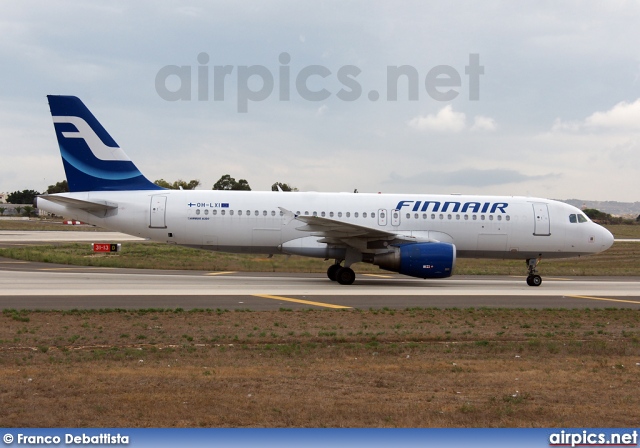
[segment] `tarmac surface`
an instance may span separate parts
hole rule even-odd
[[[72,266],[30,262],[0,258],[0,309],[23,309],[178,308],[277,310],[281,308],[296,309],[394,308],[401,309],[413,307],[462,308],[494,307],[505,308],[623,308],[640,309],[640,277],[544,277],[540,287],[527,287],[524,276],[456,276],[442,280],[420,280],[396,274],[359,274],[354,285],[345,286],[329,281],[324,274],[253,273],[123,269]],[[142,239],[113,232],[60,232],[0,231],[0,245],[6,246],[58,241],[134,241]]]

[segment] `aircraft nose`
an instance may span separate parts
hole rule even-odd
[[[614,241],[614,237],[610,231],[603,227],[601,227],[600,230],[600,241],[599,241],[602,246],[603,251],[608,249],[612,246]]]

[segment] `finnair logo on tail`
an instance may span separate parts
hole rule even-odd
[[[66,138],[77,138],[84,139],[87,145],[95,157],[104,161],[130,161],[127,155],[118,147],[110,147],[104,144],[100,138],[86,121],[80,117],[72,116],[53,116],[53,123],[70,123],[76,127],[78,131],[72,132],[68,131],[62,132],[62,136]]]

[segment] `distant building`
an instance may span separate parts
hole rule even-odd
[[[0,193],[0,203],[6,203],[6,199],[8,195],[8,193]]]

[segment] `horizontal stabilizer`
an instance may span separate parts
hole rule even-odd
[[[72,208],[82,210],[98,216],[105,216],[107,212],[118,208],[118,204],[107,201],[97,200],[89,201],[55,194],[53,195],[44,195],[38,196],[38,199],[42,199]]]

